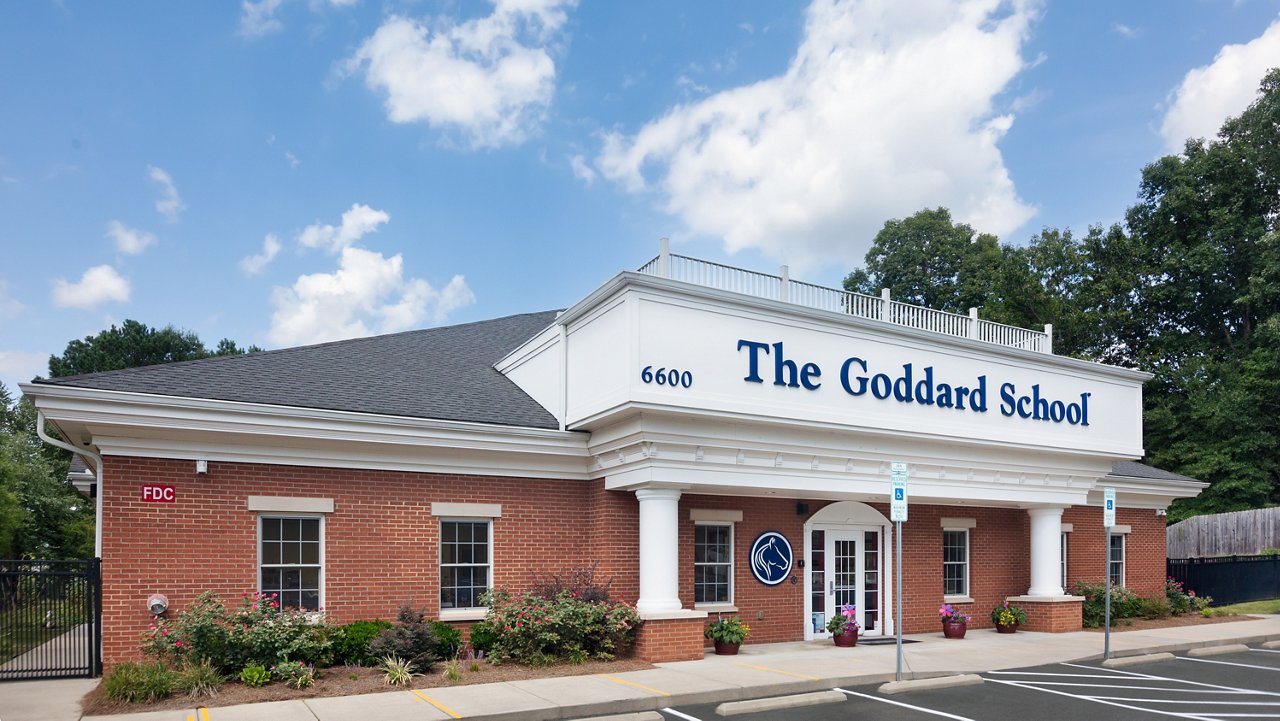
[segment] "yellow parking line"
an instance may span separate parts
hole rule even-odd
[[[821,680],[821,678],[819,677],[796,673],[778,669],[762,666],[746,664],[735,664],[741,667],[745,667],[765,671],[776,673],[808,680]]]
[[[450,716],[455,719],[460,719],[462,716],[443,704],[415,689],[410,690],[416,695]]]
[[[598,674],[598,676],[613,682],[630,686],[662,696],[670,696],[671,694],[657,689],[616,677],[605,674]]]

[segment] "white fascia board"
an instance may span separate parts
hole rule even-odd
[[[604,283],[590,294],[560,315],[556,322],[566,324],[572,322],[612,296],[633,288],[668,297],[684,297],[702,301],[713,301],[737,307],[748,306],[777,315],[830,324],[851,326],[911,339],[933,345],[953,346],[971,352],[985,353],[1015,358],[1023,362],[1063,369],[1095,376],[1100,375],[1130,382],[1142,383],[1154,377],[1151,373],[1067,357],[1015,348],[885,322],[712,288],[625,270]]]
[[[475,473],[488,468],[487,474],[531,475],[587,479],[586,433],[360,413],[35,384],[22,386],[41,410],[58,424],[84,427],[92,433],[94,444],[108,453],[123,455],[157,455],[300,465],[335,465],[343,467],[388,468]]]
[[[511,351],[492,366],[497,370],[505,375],[513,368],[520,366],[558,343],[559,339],[559,323],[553,323],[521,345]]]

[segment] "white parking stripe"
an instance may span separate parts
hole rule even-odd
[[[1268,653],[1280,653],[1280,650],[1270,649],[1249,648],[1253,651]]]
[[[1080,696],[1062,691],[1045,688],[1020,682],[1008,681],[996,679],[988,679],[989,682],[1039,691],[1052,694],[1069,697],[1132,710],[1199,721],[1212,721],[1213,716],[1207,715],[1188,714],[1145,708],[1087,696]]]
[[[1253,706],[1280,706],[1280,702],[1268,701],[1261,701],[1257,702],[1247,701],[1209,701],[1178,699],[1164,699],[1130,698],[1102,696],[1104,697],[1088,697],[1091,698],[1105,698],[1110,700],[1153,703],[1161,703],[1185,705],[1193,705],[1197,704],[1206,705],[1230,705]]]
[[[1241,693],[1255,693],[1247,691],[1231,691],[1196,689],[1186,689],[1162,687],[1118,685],[1108,684],[1084,683],[1050,682],[1031,680],[1012,682],[1026,685],[1045,686],[1058,686],[1080,688],[1093,688],[1139,690],[1155,691],[1165,693],[1185,693],[1231,695]],[[995,682],[999,679],[987,679]]]
[[[1280,668],[1267,666],[1262,666],[1247,664],[1232,662],[1228,662],[1197,658],[1193,658],[1179,657],[1179,660],[1198,662],[1232,666],[1274,671],[1280,671]]]
[[[701,721],[701,719],[681,712],[671,708],[663,708],[659,710],[663,713],[670,714],[687,721]]]
[[[1110,679],[1114,680],[1120,677],[1112,675],[1092,674],[1049,673],[1047,672],[1030,672],[1008,671],[990,671],[989,674],[1008,675],[1050,677],[1075,678]]]
[[[902,707],[958,721],[974,721],[973,719],[944,712],[926,708],[862,693],[850,691],[840,688],[835,688],[835,690],[850,696],[856,696]]]
[[[1213,714],[1214,718],[1280,718],[1280,714]]]
[[[1271,696],[1280,696],[1280,693],[1263,691],[1252,689],[1244,689],[1201,682],[1178,679],[1134,672],[1113,670],[1114,672],[1130,676],[1138,677],[1151,680],[1174,681],[1183,684],[1215,688],[1239,693]],[[1083,666],[1075,664],[1065,663],[1063,665],[1081,668],[1094,668],[1087,666]]]

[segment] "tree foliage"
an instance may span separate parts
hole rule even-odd
[[[113,326],[93,336],[71,341],[60,356],[50,356],[49,371],[51,377],[61,377],[158,364],[262,351],[257,345],[242,349],[231,339],[222,339],[213,350],[207,349],[195,333],[177,329],[172,326],[153,328],[134,320],[126,320],[119,326]]]
[[[886,222],[867,255],[865,268],[853,271],[844,282],[847,289],[874,294],[886,286],[897,299],[959,313],[977,306],[985,319],[1026,327],[1054,324],[1054,352],[1151,371],[1156,376],[1144,389],[1147,460],[1157,466],[1212,483],[1198,498],[1176,502],[1170,520],[1200,513],[1240,510],[1280,502],[1280,68],[1263,79],[1258,99],[1239,116],[1226,121],[1216,139],[1189,139],[1182,153],[1158,159],[1142,170],[1137,202],[1126,213],[1124,225],[1091,227],[1083,238],[1048,227],[1023,246],[1007,245],[952,220],[946,208],[925,209],[906,219]]]

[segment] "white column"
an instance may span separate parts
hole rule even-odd
[[[1027,596],[1062,596],[1064,592],[1061,583],[1061,559],[1060,554],[1062,507],[1052,507],[1050,508],[1032,508],[1027,511],[1030,517],[1030,569],[1031,585]]]
[[[642,614],[677,611],[682,608],[678,592],[678,501],[682,491],[675,489],[640,489],[635,491],[639,503],[639,597],[635,608]]]

